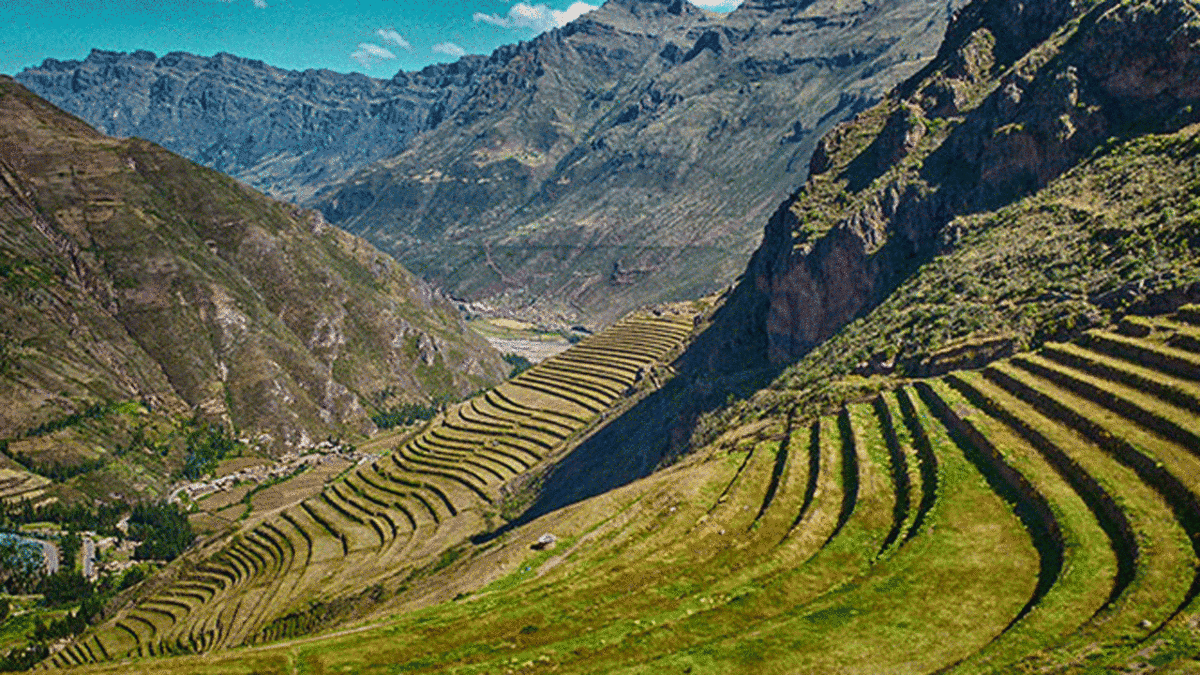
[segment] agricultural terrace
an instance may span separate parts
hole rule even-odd
[[[732,431],[677,465],[611,492],[553,512],[456,562],[431,578],[460,592],[361,629],[247,651],[137,663],[142,673],[327,672],[498,673],[545,669],[560,673],[824,673],[1141,672],[1145,667],[1174,664],[1172,672],[1196,672],[1200,576],[1200,309],[1186,308],[1170,318],[1126,320],[1117,332],[1091,331],[1079,344],[1055,344],[972,371],[909,384],[816,421],[794,419],[786,410]],[[322,499],[241,537],[189,577],[53,660],[58,665],[196,641],[199,648],[245,642],[270,607],[289,605],[275,578],[345,581],[321,561],[335,560],[360,575],[376,574],[373,567],[355,567],[357,550],[407,561],[408,549],[442,536],[437,524],[494,494],[488,488],[546,451],[539,442],[566,431],[604,398],[630,351],[612,359],[613,377],[597,366],[579,381],[565,375],[587,349],[457,410],[422,439],[333,489]],[[520,426],[538,429],[515,446],[497,442],[488,453],[459,449],[461,435],[501,428],[519,412],[535,409]],[[388,507],[426,483],[439,487],[403,501],[406,510]],[[554,547],[538,551],[533,545],[547,531],[559,537]],[[570,397],[542,398],[569,387]]]
[[[659,312],[634,315],[476,398],[449,408],[420,433],[374,462],[355,466],[317,495],[253,521],[234,534],[214,540],[164,571],[168,582],[157,581],[158,586],[55,655],[43,665],[57,667],[128,657],[209,651],[305,633],[341,609],[382,599],[431,566],[446,565],[470,537],[492,530],[503,499],[502,487],[556,456],[566,443],[639,385],[650,367],[677,353],[693,330],[693,316]]]
[[[48,487],[52,484],[50,480],[29,472],[9,469],[0,469],[0,501],[12,503],[16,503],[27,500],[38,504]]]

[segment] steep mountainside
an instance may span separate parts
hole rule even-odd
[[[482,57],[469,56],[454,64],[430,66],[417,73],[398,73],[391,81],[325,70],[287,71],[224,53],[208,58],[175,51],[160,58],[145,50],[127,54],[95,50],[83,61],[48,60],[17,75],[18,82],[110,135],[144,137],[184,156],[238,178],[275,197],[303,204],[319,187],[339,181],[368,163],[400,152],[414,135],[436,126],[447,113],[457,108],[479,71]]]
[[[463,325],[454,309],[392,260],[363,241],[326,224],[319,214],[273,201],[216,172],[201,168],[146,141],[107,138],[6,78],[0,80],[0,424],[0,439],[17,439],[41,424],[43,432],[71,425],[59,421],[106,404],[138,400],[153,410],[220,423],[273,449],[309,445],[330,435],[349,438],[374,428],[364,405],[386,399],[427,401],[433,396],[462,395],[501,380],[508,370],[496,352]]]
[[[329,219],[395,253],[408,267],[459,295],[562,320],[605,322],[645,302],[700,296],[731,282],[760,238],[755,225],[801,179],[815,140],[835,123],[868,106],[933,56],[954,2],[918,0],[885,0],[868,4],[826,0],[783,3],[747,2],[726,17],[712,17],[681,1],[613,0],[569,25],[491,56],[493,67],[454,115],[397,157],[386,160],[325,195],[320,206]]]
[[[793,362],[841,331],[838,341],[808,363],[871,372],[928,373],[936,352],[973,342],[1009,350],[1105,323],[1130,311],[1166,311],[1200,294],[1195,266],[1198,220],[1194,123],[1200,121],[1200,13],[1193,1],[1020,3],[998,0],[975,3],[955,19],[936,61],[878,105],[825,137],[814,155],[809,183],[769,221],[763,242],[727,310],[729,330],[708,354],[754,351],[777,364]]]
[[[803,177],[815,141],[835,123],[870,105],[931,58],[957,0],[747,2],[726,17],[709,14],[681,0],[613,0],[569,25],[497,52],[380,81],[322,71],[288,72],[222,54],[214,56],[94,53],[82,62],[48,61],[17,76],[31,89],[110,133],[145,137],[280,197],[319,205],[326,217],[395,255],[418,274],[460,296],[571,323],[606,323],[642,303],[698,296],[732,282],[758,241],[757,225]],[[383,159],[343,185],[334,185],[349,172]]]
[[[905,381],[983,364],[1025,349],[1200,301],[1200,103],[1195,83],[1200,67],[1200,13],[1195,2],[1029,3],[990,0],[973,3],[954,21],[936,60],[877,105],[825,136],[813,157],[811,179],[773,215],[742,281],[728,293],[709,326],[676,366],[681,376],[603,432],[605,441],[579,463],[601,467],[608,456],[639,456],[666,463],[769,411],[789,410],[802,419]],[[561,493],[543,495],[544,510],[565,504],[589,487],[564,485]]]

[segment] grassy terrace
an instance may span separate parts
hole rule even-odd
[[[51,485],[51,481],[41,476],[24,471],[8,469],[0,469],[0,501],[10,502],[19,502],[23,500],[36,500],[43,495],[46,489]]]
[[[231,535],[210,541],[202,550],[173,566],[173,581],[160,584],[43,664],[51,668],[131,657],[204,652],[303,634],[336,618],[382,603],[452,562],[469,538],[495,526],[494,519],[506,485],[551,460],[570,438],[625,396],[648,368],[675,353],[692,331],[692,316],[633,316],[475,399],[450,408],[424,430],[371,465],[354,467],[319,494],[285,509],[266,514]]]
[[[1200,369],[1200,312],[1187,307],[1175,316],[1124,324],[1119,332],[1093,331],[1079,344],[1056,344],[975,370],[912,383],[819,420],[795,420],[786,410],[727,433],[673,467],[611,492],[561,509],[472,550],[418,581],[375,619],[339,633],[163,661],[139,660],[134,667],[146,673],[287,672],[667,672],[838,673],[1134,672],[1168,665],[1167,673],[1200,669],[1200,571]],[[291,635],[278,621],[264,634],[264,615],[299,595],[279,577],[314,579],[315,590],[420,558],[421,537],[435,537],[470,511],[467,493],[430,474],[413,474],[401,485],[364,466],[327,496],[353,503],[359,520],[389,512],[396,533],[365,558],[336,544],[318,557],[307,551],[335,537],[309,521],[296,520],[306,535],[261,528],[212,559],[209,576],[197,575],[120,616],[125,638],[103,629],[53,658],[54,666],[141,654],[230,646]],[[489,434],[520,434],[510,416],[530,402],[513,382],[512,397],[466,405],[437,430],[455,450]],[[542,551],[531,545],[546,531],[557,534],[557,546]],[[501,482],[476,470],[481,490]],[[445,486],[445,497],[429,497],[425,484]],[[424,492],[429,505],[417,509],[413,497]]]

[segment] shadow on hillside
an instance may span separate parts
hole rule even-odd
[[[768,366],[765,361],[765,334],[757,335],[746,327],[763,325],[759,322],[747,322],[755,304],[736,302],[754,291],[738,286],[714,316],[712,324],[700,334],[684,354],[672,364],[678,374],[666,384],[611,420],[568,454],[545,475],[535,500],[520,516],[494,532],[479,536],[474,543],[483,543],[553,511],[624,486],[670,464],[693,450],[690,441],[700,416],[749,397],[773,380],[782,369]]]

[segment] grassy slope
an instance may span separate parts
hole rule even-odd
[[[961,218],[952,224],[959,234],[953,249],[924,264],[877,308],[848,325],[777,379],[765,397],[781,391],[818,403],[827,396],[835,400],[838,377],[846,387],[879,385],[852,376],[859,365],[890,361],[900,356],[899,368],[918,374],[921,368],[953,366],[976,357],[971,348],[1001,338],[1019,351],[1079,333],[1082,329],[1110,324],[1126,314],[1154,308],[1153,295],[1200,283],[1200,174],[1197,170],[1200,124],[1172,133],[1115,141],[1039,193],[1000,210]]]
[[[1082,395],[1028,369],[1043,356],[1021,356],[988,369],[915,383],[808,425],[780,410],[761,422],[730,430],[714,443],[662,472],[552,513],[444,561],[367,623],[340,626],[327,635],[168,661],[144,659],[86,668],[86,672],[197,673],[455,672],[916,673],[1112,673],[1191,672],[1199,646],[1196,572],[1200,498],[1196,456],[1181,438],[1156,433],[1150,417],[1115,412],[1104,392]],[[1174,390],[1170,402],[1099,376],[1106,391],[1167,415],[1192,434],[1200,433],[1193,411],[1200,409],[1200,343],[1186,342],[1200,327],[1156,319],[1149,336],[1129,343],[1177,355],[1172,368],[1141,367],[1142,378]],[[1098,332],[1086,346],[1055,347],[1126,370],[1140,367],[1111,353]],[[537,551],[533,542],[547,531],[558,536],[554,547]],[[1089,370],[1063,366],[1070,378],[1089,378]],[[1076,416],[1053,414],[1057,400]],[[1109,431],[1088,433],[1090,422]]]

